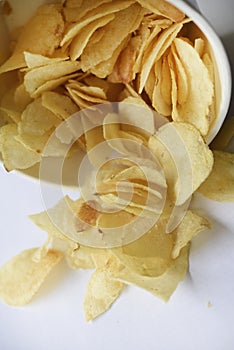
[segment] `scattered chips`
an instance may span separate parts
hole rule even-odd
[[[81,198],[74,201],[67,196],[47,211],[29,217],[35,224],[48,233],[48,238],[42,247],[22,252],[3,266],[0,270],[0,297],[9,305],[23,305],[29,302],[48,274],[64,255],[70,268],[95,269],[88,283],[84,303],[85,317],[88,322],[105,312],[118,297],[126,284],[136,285],[167,301],[187,272],[190,242],[198,233],[210,227],[209,221],[188,208],[192,195],[197,190],[209,198],[220,201],[234,201],[233,155],[224,151],[233,136],[233,123],[229,120],[212,145],[212,149],[219,149],[212,154],[205,141],[216,119],[216,91],[213,61],[203,34],[196,27],[196,37],[190,33],[195,26],[184,13],[165,0],[66,0],[57,4],[41,6],[21,31],[10,56],[0,67],[0,149],[6,170],[27,169],[48,156],[62,157],[70,146],[72,150],[81,149],[86,152],[91,170],[85,173],[86,179],[81,185]],[[80,117],[74,121],[69,117],[77,112]],[[104,105],[106,113],[96,105]],[[99,171],[93,175],[95,167]],[[121,102],[112,105],[108,102]]]

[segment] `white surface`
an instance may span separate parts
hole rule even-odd
[[[83,310],[83,300],[86,284],[90,275],[89,271],[70,271],[62,262],[48,279],[48,283],[43,286],[31,304],[22,308],[12,308],[0,303],[0,350],[57,350],[74,349],[83,350],[92,349],[161,350],[232,350],[234,346],[234,334],[233,330],[234,318],[233,308],[234,304],[234,204],[224,204],[206,200],[199,195],[192,205],[213,221],[212,229],[201,234],[193,241],[190,258],[190,272],[173,295],[170,301],[166,304],[144,291],[134,287],[127,288],[109,311],[92,323],[87,324],[84,319]],[[1,198],[0,202],[1,224],[0,247],[0,265],[22,250],[41,244],[47,236],[27,219],[27,215],[43,210],[39,184],[26,178],[13,173],[7,174],[1,166],[0,175]],[[226,37],[234,32],[233,15],[233,0],[199,0],[201,7],[206,13],[210,11],[213,26]],[[212,306],[208,307],[209,301]]]

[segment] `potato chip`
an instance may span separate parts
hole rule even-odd
[[[24,85],[22,82],[15,90],[14,94],[14,98],[15,104],[17,108],[17,110],[23,111],[27,106],[31,101],[32,103],[32,99],[29,94],[26,90]]]
[[[179,22],[183,20],[185,16],[185,14],[177,8],[168,2],[164,0],[137,0],[141,5],[142,6],[148,9],[154,13],[160,16],[166,17],[175,22]]]
[[[72,39],[89,24],[95,20],[96,20],[102,17],[122,10],[128,8],[133,2],[133,0],[115,0],[117,1],[105,3],[98,7],[98,12],[96,8],[92,10],[82,18],[82,20],[69,26],[66,31],[64,36],[60,44],[62,46],[68,42]],[[78,12],[80,12],[80,9],[78,9]],[[98,2],[95,3],[98,5]],[[72,11],[75,13],[73,9]]]
[[[124,266],[132,272],[142,276],[148,276],[155,277],[160,275],[165,272],[165,271],[171,262],[171,256],[173,247],[174,239],[174,235],[167,235],[165,232],[165,226],[166,222],[159,220],[155,226],[148,232],[136,241],[122,247],[112,249],[112,253],[119,259]]]
[[[137,29],[142,19],[143,15],[141,8],[138,4],[134,4],[129,7],[116,13],[114,19],[104,27],[99,30],[104,30],[104,34],[101,41],[96,44],[87,44],[87,45],[81,56],[81,67],[84,72],[102,62],[107,60],[111,58],[112,54],[117,48],[124,39],[132,32]],[[113,37],[117,39],[113,41]]]
[[[36,152],[28,149],[18,141],[15,138],[18,134],[17,126],[14,124],[7,124],[9,125],[2,126],[0,130],[0,146],[3,159],[6,170],[10,171],[14,169],[26,169],[37,163],[41,161],[41,155]]]
[[[200,131],[202,135],[206,135],[208,133],[210,124],[207,117],[214,93],[214,87],[210,79],[208,71],[196,50],[188,43],[180,38],[175,38],[174,43],[179,58],[184,66],[189,86],[190,87],[188,96],[186,102],[180,105],[175,102],[172,114],[172,120],[188,122],[196,127]]]
[[[26,73],[24,77],[24,84],[26,89],[32,97],[35,97],[35,94],[39,88],[49,81],[53,81],[53,80],[61,78],[75,72],[79,71],[81,65],[77,62],[67,61],[62,61],[64,62],[60,62],[54,63],[52,67],[51,64],[33,69]]]
[[[173,233],[176,236],[174,246],[172,252],[172,258],[174,259],[178,257],[182,248],[186,246],[191,240],[194,237],[200,232],[209,228],[210,228],[210,224],[208,220],[204,217],[200,216],[193,211],[192,210],[188,210],[185,215],[183,219],[179,225],[175,230]]]
[[[127,84],[131,82],[131,81],[135,79],[136,74],[134,70],[134,65],[142,43],[141,37],[139,35],[131,37],[127,45],[122,51],[119,56],[117,60],[114,68],[112,73],[111,74],[108,79],[113,82],[118,82]]]
[[[172,85],[170,71],[169,65],[168,61],[167,56],[164,55],[162,58],[162,64],[161,69],[162,69],[161,73],[161,77],[160,92],[162,97],[166,103],[170,106],[171,106],[172,102],[171,95]]]
[[[112,269],[112,274],[116,280],[129,284],[133,284],[146,290],[167,302],[175,290],[179,282],[181,282],[184,278],[188,269],[188,263],[189,245],[188,245],[182,249],[179,256],[173,261],[171,263],[165,271],[164,273],[156,277],[143,276],[136,273],[130,270],[126,267],[123,268],[122,266]]]
[[[186,73],[186,72],[182,63],[178,56],[174,46],[172,45],[171,51],[174,59],[175,69],[176,70],[177,86],[178,91],[177,92],[177,102],[179,105],[183,105],[186,101],[188,97],[189,92],[189,88],[188,79]]]
[[[171,105],[168,105],[161,95],[162,72],[162,59],[161,59],[157,61],[154,66],[155,74],[155,81],[153,89],[152,98],[152,105],[159,114],[166,116],[170,116],[171,114],[172,108],[171,110]]]
[[[168,182],[168,186],[174,193],[176,197],[176,204],[180,205],[186,201],[190,196],[210,174],[213,164],[213,157],[211,152],[198,131],[192,125],[184,123],[173,123],[175,122],[166,124],[159,129],[156,136],[152,136],[149,140],[149,147],[155,154],[166,172],[166,177]],[[163,144],[160,148],[156,148],[159,143]],[[164,151],[159,152],[161,147]]]
[[[150,71],[154,63],[155,62],[161,58],[161,57],[167,49],[171,44],[179,32],[182,28],[183,24],[179,23],[180,24],[174,24],[172,25],[168,28],[163,31],[156,40],[152,42],[152,44],[145,52],[142,63],[142,70],[140,74],[139,93],[141,93],[142,92],[144,87]]]
[[[86,26],[83,29],[72,41],[69,51],[70,51],[70,56],[72,60],[76,60],[80,57],[89,41],[90,38],[95,31],[99,28],[104,26],[114,19],[115,15],[111,14],[97,19]]]
[[[50,250],[42,260],[37,263],[33,261],[33,255],[37,249],[33,248],[22,252],[13,258],[0,268],[0,296],[3,301],[9,305],[18,306],[24,305],[31,301],[31,300],[34,295],[39,289],[47,276],[55,266],[60,261],[62,257],[61,253],[56,251]]]
[[[88,247],[86,246],[78,245],[74,243],[75,244],[70,244],[67,250],[66,251],[66,259],[69,266],[74,269],[91,269],[98,268],[102,267],[106,265],[111,256],[111,255],[108,249],[104,249]]]
[[[198,191],[207,197],[213,200],[223,202],[233,202],[234,200],[234,154],[221,151],[214,151],[214,165],[212,170],[209,176],[203,184],[199,187]]]
[[[43,151],[52,133],[52,130],[50,130],[41,135],[37,135],[25,133],[24,132],[19,135],[15,136],[15,140],[21,143],[25,148],[30,150],[39,154],[43,154]]]
[[[127,36],[119,45],[114,51],[112,54],[112,56],[108,59],[98,64],[90,70],[95,75],[100,78],[105,78],[112,73],[113,70],[118,57],[121,52],[126,45],[129,40],[130,36]]]
[[[25,133],[30,135],[43,135],[47,131],[59,125],[60,120],[57,116],[47,109],[43,107],[41,98],[38,98],[29,104],[23,112],[21,118],[21,120],[18,125],[19,135]]]
[[[49,65],[65,61],[69,58],[67,57],[55,57],[51,58],[44,56],[40,54],[31,53],[31,52],[24,51],[24,56],[27,67],[31,69]]]
[[[84,308],[86,320],[88,321],[92,320],[107,310],[111,305],[119,296],[124,286],[123,283],[117,281],[113,279],[108,271],[108,269],[105,265],[105,267],[97,269],[93,274],[90,279],[88,283],[85,297],[84,302]]]
[[[59,93],[51,91],[47,91],[42,94],[42,106],[49,110],[59,118],[64,119],[66,119],[75,113],[79,111],[78,107],[69,97]]]
[[[37,53],[44,56],[51,56],[59,45],[62,38],[63,33],[64,29],[64,21],[62,16],[60,12],[60,5],[45,5],[40,7],[34,15],[28,22],[24,27],[22,31],[15,47],[13,55],[0,67],[0,74],[7,71],[23,67],[25,66],[25,62],[23,52],[28,51],[32,53]]]
[[[93,10],[97,8],[103,4],[104,4],[111,1],[109,0],[91,0],[87,1],[81,0],[76,1],[72,0],[67,0],[65,6],[64,10],[65,17],[68,22],[77,22],[81,20],[88,12]]]

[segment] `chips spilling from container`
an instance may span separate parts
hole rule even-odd
[[[167,301],[187,272],[191,238],[211,226],[207,220],[188,208],[192,197],[197,190],[211,199],[222,201],[234,201],[233,154],[224,151],[233,136],[228,127],[223,139],[217,140],[218,150],[212,153],[205,141],[216,118],[215,79],[213,63],[208,44],[204,36],[187,16],[165,0],[114,0],[82,1],[66,0],[59,3],[41,6],[20,32],[13,46],[11,56],[0,66],[0,89],[2,97],[0,103],[0,149],[6,170],[25,169],[41,163],[48,156],[71,156],[76,150],[84,152],[93,168],[97,168],[95,180],[95,191],[91,192],[93,178],[91,172],[87,176],[86,182],[81,185],[81,198],[75,201],[65,197],[53,208],[30,217],[34,223],[48,233],[48,239],[42,247],[22,252],[0,269],[0,297],[9,305],[22,305],[30,301],[48,274],[63,256],[71,268],[95,269],[88,284],[84,304],[86,320],[92,320],[107,310],[120,294],[126,284],[136,285]],[[77,115],[75,125],[69,116]],[[6,78],[11,85],[5,88]],[[107,147],[103,153],[102,144]],[[53,137],[57,143],[52,144]]]

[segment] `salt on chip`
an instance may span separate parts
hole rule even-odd
[[[212,170],[209,176],[203,184],[199,187],[198,191],[205,196],[213,200],[223,202],[234,202],[234,154],[226,152],[220,151],[214,151],[214,165]]]
[[[111,305],[119,296],[124,286],[122,282],[119,282],[113,279],[110,274],[107,266],[105,266],[96,270],[91,277],[88,283],[85,297],[84,302],[84,308],[86,320],[88,321],[92,320],[107,310]]]
[[[41,261],[37,262],[33,262],[33,255],[37,249],[33,248],[22,252],[13,258],[0,268],[0,296],[4,301],[6,303],[13,306],[19,306],[24,305],[30,302],[35,293],[37,292],[47,276],[58,262],[60,261],[62,254],[59,252],[51,250],[43,257]]]

